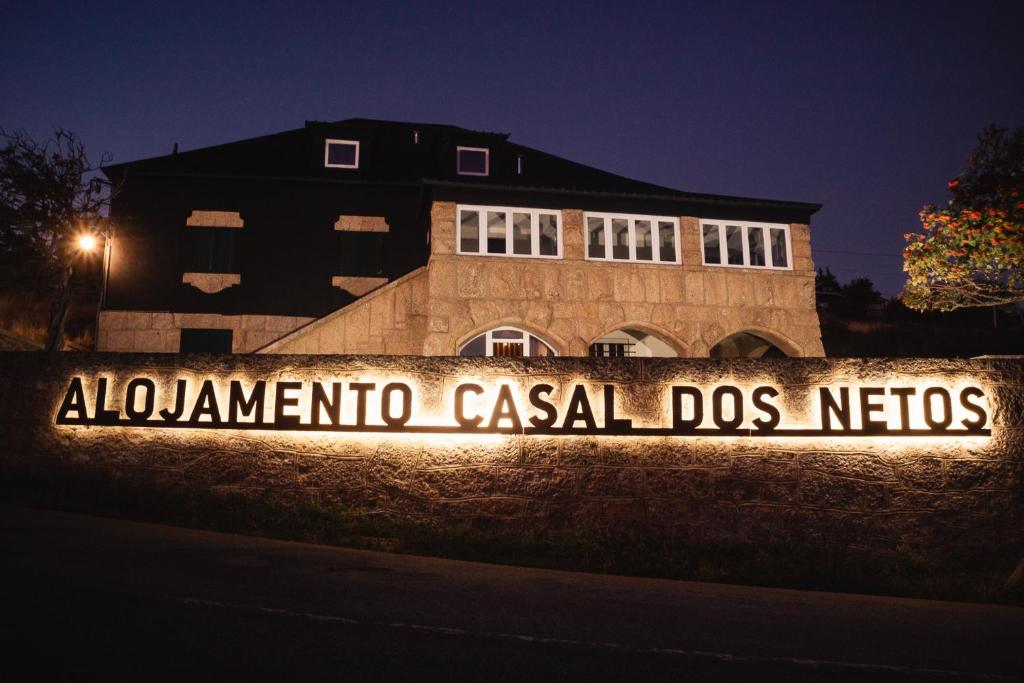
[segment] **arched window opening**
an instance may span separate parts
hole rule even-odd
[[[557,355],[552,347],[534,335],[519,329],[510,327],[500,327],[486,332],[475,337],[464,344],[459,351],[459,355],[465,357],[476,356],[499,357],[534,357],[553,356]]]
[[[729,336],[711,348],[709,354],[711,358],[727,359],[732,358],[782,358],[788,355],[775,345],[759,336],[745,332],[741,332]]]
[[[636,329],[620,329],[605,335],[590,345],[590,355],[598,357],[678,357],[677,353],[673,347],[655,335]]]

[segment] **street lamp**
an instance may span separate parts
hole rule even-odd
[[[102,277],[101,290],[99,300],[98,312],[102,311],[105,301],[112,242],[112,228],[108,225],[106,229],[99,234],[90,232],[86,232],[79,235],[77,239],[77,245],[80,251],[84,254],[90,254],[94,252],[99,244],[99,239],[102,238],[103,242]],[[97,321],[97,332],[98,330],[98,319]]]
[[[97,247],[97,240],[94,235],[87,233],[80,236],[78,240],[78,246],[83,252],[90,253]]]
[[[97,250],[101,239],[103,240],[102,279],[96,319],[96,337],[98,342],[99,330],[99,313],[104,309],[112,242],[112,229],[109,225],[100,232],[83,231],[74,238],[72,245],[82,256],[89,256]],[[66,267],[63,285],[60,289],[57,300],[54,302],[47,334],[46,350],[59,351],[63,345],[64,327],[70,304],[70,285],[73,272],[73,265],[70,261]]]
[[[99,236],[103,238],[103,246],[101,284],[101,288],[97,306],[97,310],[95,326],[95,344],[98,348],[100,325],[100,318],[105,305],[106,294],[113,237],[113,229],[109,222],[106,227]],[[82,233],[78,239],[78,246],[83,253],[91,253],[99,246],[96,233]]]

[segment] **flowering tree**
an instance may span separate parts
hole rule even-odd
[[[951,198],[946,208],[924,207],[920,213],[923,232],[905,234],[904,270],[909,276],[901,299],[907,306],[919,310],[946,310],[974,306],[992,306],[1024,301],[1024,147],[1024,127],[1011,132],[991,125],[983,131],[965,172],[948,183]]]

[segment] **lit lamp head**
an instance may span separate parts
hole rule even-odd
[[[98,242],[96,237],[91,234],[83,234],[78,239],[78,246],[83,252],[90,253],[94,251]]]

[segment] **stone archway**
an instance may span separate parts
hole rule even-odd
[[[736,358],[767,358],[798,357],[803,355],[794,343],[772,332],[751,329],[737,332],[727,335],[710,347],[708,357],[721,359]]]
[[[495,325],[486,327],[475,333],[471,333],[457,344],[457,356],[512,356],[519,357],[560,355],[558,348],[544,335],[538,334],[529,329],[516,325]]]
[[[588,344],[588,355],[593,356],[618,357],[685,357],[685,351],[681,344],[665,332],[650,329],[650,325],[634,324],[624,324],[606,332],[595,339]]]

